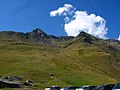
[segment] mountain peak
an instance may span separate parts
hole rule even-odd
[[[34,29],[32,32],[39,34],[47,34],[45,32],[38,28]]]
[[[84,37],[91,36],[91,35],[83,31],[81,32],[77,35],[77,37],[82,36]]]
[[[83,31],[79,33],[77,37],[78,38],[85,43],[93,44],[92,43],[92,42],[98,40],[98,38]]]
[[[45,32],[38,28],[35,29],[31,32],[30,32],[33,37],[43,38],[47,38],[48,36]]]

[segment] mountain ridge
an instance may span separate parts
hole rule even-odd
[[[0,33],[1,35],[0,36],[2,36],[2,34],[6,34],[6,36],[5,36],[7,40],[7,38],[10,39],[14,39],[14,38],[9,38],[11,34],[11,36],[12,37],[12,35],[16,35],[14,36],[16,37],[23,40],[24,41],[30,43],[44,44],[48,45],[52,45],[52,40],[55,39],[53,40],[63,41],[68,40],[74,37],[70,36],[58,36],[58,37],[53,35],[49,35],[42,31],[41,29],[37,28],[35,29],[31,32],[27,32],[25,33],[21,32],[9,31],[1,31]],[[5,39],[4,37],[3,35],[3,39]]]
[[[0,31],[0,34],[3,34],[1,33],[8,35],[8,39],[11,39],[9,37],[16,34],[16,36],[20,37],[18,38],[22,37],[24,42],[25,40],[27,43],[27,39],[29,39],[33,40],[34,43],[42,44],[43,42],[43,44],[52,45],[52,43],[51,43],[54,38],[54,40],[63,41],[67,41],[74,38],[81,37],[81,38],[84,37],[84,41],[82,42],[91,43],[93,41],[102,40],[103,40],[103,39],[96,37],[87,33],[83,31],[79,33],[76,37],[70,36],[59,36],[49,35],[47,34],[42,30],[38,28],[34,29],[33,31],[24,33],[22,32],[8,31]],[[114,39],[107,39],[103,41],[114,42],[120,42],[118,40]],[[7,39],[7,36],[6,37]]]

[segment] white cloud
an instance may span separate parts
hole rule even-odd
[[[58,16],[62,15],[66,16],[68,14],[66,13],[72,14],[73,13],[75,8],[73,10],[73,6],[69,4],[64,4],[64,6],[62,7],[60,7],[56,10],[50,12],[50,16],[54,17],[54,16],[58,15]]]
[[[58,16],[56,15],[61,16],[61,15],[65,16],[64,22],[65,20],[64,28],[66,32],[68,35],[69,36],[76,36],[80,33],[78,32],[84,31],[92,35],[96,36],[100,38],[106,39],[107,30],[106,26],[106,22],[105,19],[100,16],[98,16],[94,14],[89,14],[85,11],[79,11],[71,5],[70,4],[66,4],[62,7],[58,8],[58,10],[52,11],[50,12],[50,16]]]
[[[120,34],[118,40],[120,41]]]

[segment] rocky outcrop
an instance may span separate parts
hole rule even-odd
[[[34,85],[34,81],[32,80],[27,80],[24,82],[24,86],[33,86]]]
[[[4,87],[11,88],[21,88],[22,84],[18,82],[21,81],[21,78],[17,76],[6,76],[2,78],[0,78],[0,88],[6,88]]]

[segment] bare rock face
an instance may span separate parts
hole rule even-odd
[[[31,35],[31,37],[33,37],[37,39],[43,38],[41,39],[46,38],[48,38],[48,35],[44,32],[38,28],[37,28],[30,33]]]

